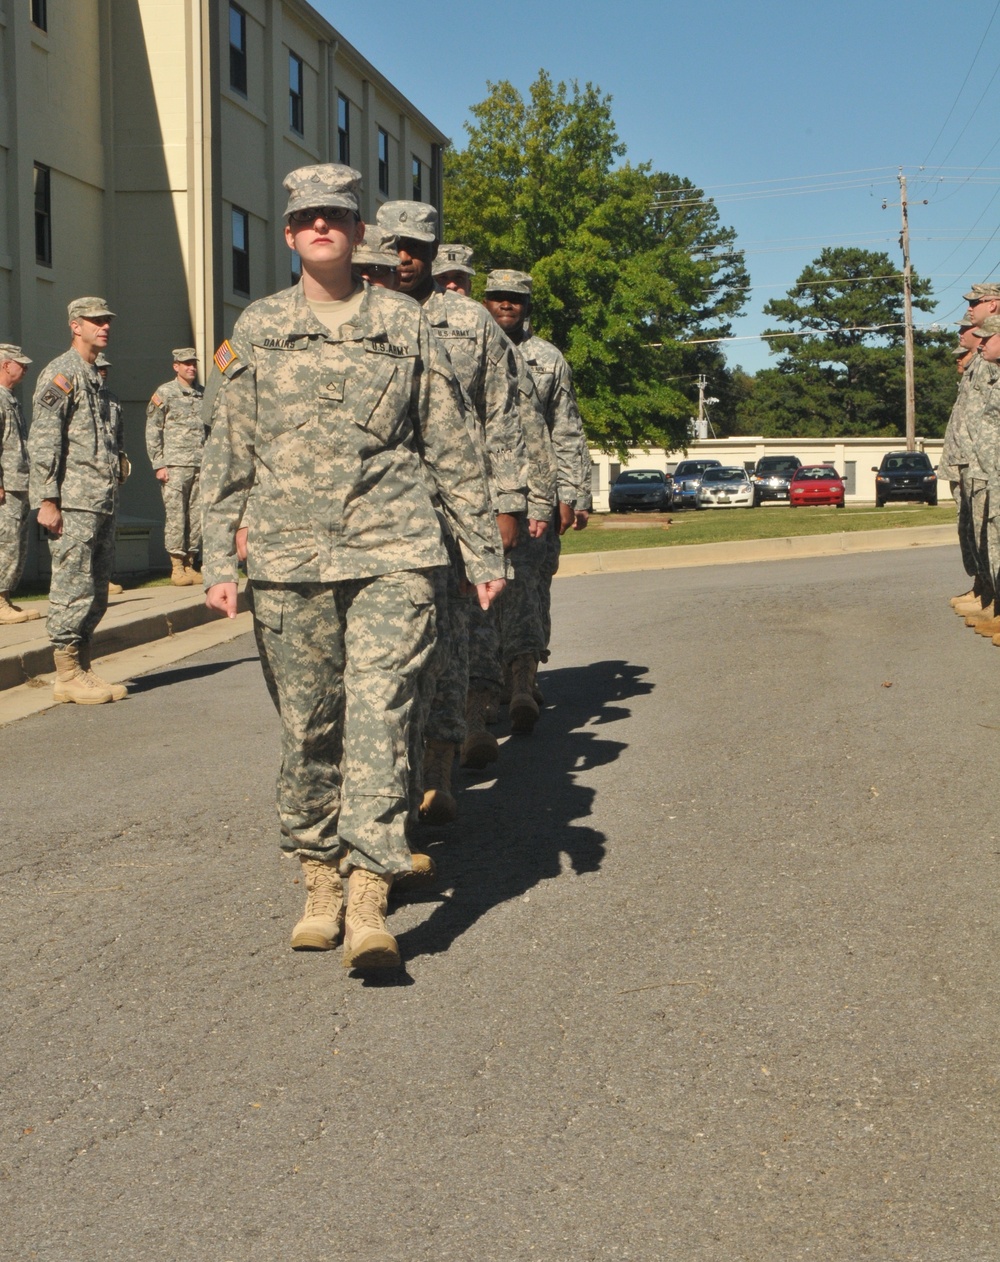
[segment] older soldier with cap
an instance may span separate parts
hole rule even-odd
[[[363,238],[354,248],[352,260],[352,270],[356,279],[368,280],[369,284],[395,291],[399,290],[398,268],[399,260],[393,235],[372,224],[365,224]]]
[[[9,602],[22,576],[27,550],[28,526],[28,462],[25,421],[18,401],[12,391],[23,378],[26,366],[32,362],[17,345],[0,343],[0,625],[18,624],[41,617],[37,612],[29,612]]]
[[[467,297],[471,296],[471,280],[476,273],[471,264],[473,249],[465,244],[440,244],[432,266],[432,275],[435,283],[444,289],[464,294]]]
[[[569,366],[561,352],[551,343],[529,332],[532,285],[530,274],[512,269],[497,269],[489,273],[484,300],[487,309],[515,345],[526,362],[537,388],[557,467],[558,503],[551,529],[525,549],[524,555],[514,554],[515,577],[501,607],[501,636],[503,661],[511,676],[510,718],[514,731],[531,732],[539,714],[535,677],[538,662],[547,657],[550,622],[549,612],[551,580],[558,566],[561,534],[569,528],[582,529],[586,524],[590,489],[583,485],[581,450],[587,450]]]
[[[37,379],[28,441],[30,503],[38,509],[38,522],[55,540],[51,545],[52,569],[47,626],[56,668],[55,700],[94,705],[120,699],[128,694],[124,686],[103,680],[91,669],[91,639],[107,605],[109,579],[114,567],[115,525],[122,468],[119,438],[105,387],[94,362],[107,346],[113,313],[103,298],[87,297],[74,300],[67,307],[72,347],[44,368]]]
[[[257,633],[276,688],[283,733],[277,798],[283,849],[301,861],[308,895],[304,914],[292,933],[294,949],[330,949],[344,932],[344,964],[358,969],[395,966],[400,954],[384,918],[393,877],[411,870],[405,832],[408,803],[407,736],[416,682],[435,640],[433,571],[447,561],[432,495],[436,496],[484,607],[503,589],[503,559],[485,485],[472,450],[455,377],[419,306],[396,293],[354,282],[351,250],[361,237],[359,172],[341,164],[300,167],[286,178],[285,241],[303,260],[298,286],[250,304],[214,357],[220,375],[202,477],[207,604],[231,617],[236,613],[236,533],[246,530],[247,569],[253,587]],[[350,875],[345,909],[341,878]]]
[[[196,567],[196,557],[201,548],[201,516],[199,478],[206,432],[202,414],[203,389],[197,384],[198,365],[196,348],[182,347],[172,350],[173,379],[155,389],[146,410],[146,442],[149,459],[160,486],[165,511],[164,544],[171,561],[171,584],[181,586],[201,584],[202,576]]]

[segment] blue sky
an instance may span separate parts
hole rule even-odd
[[[898,167],[908,176],[912,266],[933,283],[938,309],[917,322],[949,324],[965,310],[961,295],[968,282],[1000,276],[1000,49],[1000,0],[961,6],[953,0],[829,0],[824,6],[773,0],[717,0],[715,4],[538,0],[530,5],[469,4],[428,9],[398,0],[387,0],[373,8],[312,0],[333,25],[461,147],[469,106],[487,95],[487,80],[510,80],[523,94],[543,66],[555,79],[591,81],[613,97],[613,115],[630,160],[686,176],[716,199],[722,223],[735,228],[754,286],[734,331],[741,339],[725,346],[728,361],[753,371],[773,361],[756,335],[768,324],[760,309],[769,298],[782,295],[825,245],[855,245],[886,252],[901,267]]]

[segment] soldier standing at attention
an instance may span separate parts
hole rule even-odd
[[[112,314],[103,298],[87,297],[74,300],[68,306],[71,348],[44,368],[37,381],[28,441],[30,503],[38,509],[38,524],[54,538],[47,629],[52,644],[56,669],[55,700],[93,705],[118,700],[128,694],[124,686],[100,679],[91,669],[91,638],[107,607],[108,585],[114,566],[115,528],[122,460],[108,396],[94,363],[108,343]]]
[[[352,268],[355,278],[366,280],[372,285],[395,291],[399,290],[398,270],[399,260],[393,235],[383,232],[377,225],[366,224],[362,241],[355,247],[352,260]]]
[[[171,584],[181,586],[200,584],[203,577],[194,564],[201,547],[201,514],[199,482],[205,431],[202,410],[203,389],[197,383],[198,370],[197,351],[191,346],[172,350],[174,378],[156,389],[147,407],[146,441],[148,454],[156,478],[160,484],[165,513],[164,544],[171,561]]]
[[[432,275],[435,283],[443,289],[460,293],[470,298],[472,277],[476,274],[471,264],[473,249],[465,244],[440,244],[432,266]]]
[[[94,365],[105,387],[107,393],[110,417],[120,455],[120,471],[119,482],[123,485],[131,471],[131,465],[124,453],[124,413],[120,398],[107,386],[109,369],[113,366],[102,352],[97,358]],[[122,593],[124,589],[118,582],[109,581],[108,588],[109,595]]]
[[[275,685],[282,730],[282,755],[277,794],[283,849],[302,863],[308,896],[305,911],[292,934],[295,949],[330,949],[344,930],[344,966],[364,969],[395,966],[400,956],[385,919],[391,880],[412,867],[405,837],[408,797],[407,737],[417,678],[434,644],[434,570],[447,562],[432,496],[436,494],[482,607],[503,590],[503,556],[487,493],[467,433],[457,381],[419,306],[400,295],[353,280],[352,251],[364,230],[359,215],[360,173],[341,164],[300,167],[286,178],[285,241],[303,260],[299,285],[249,305],[214,358],[222,377],[214,402],[202,480],[208,606],[231,617],[236,613],[236,533],[244,530],[258,640]],[[341,873],[350,875],[345,909]]]
[[[10,603],[10,597],[16,589],[23,572],[27,548],[28,520],[28,460],[26,442],[26,427],[19,403],[12,392],[24,376],[26,366],[32,362],[19,347],[9,344],[0,344],[0,625],[11,625],[39,619],[40,613],[26,611]]]

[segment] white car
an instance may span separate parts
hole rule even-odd
[[[701,477],[701,483],[697,493],[696,508],[701,509],[719,507],[736,507],[753,508],[755,503],[755,488],[745,468],[741,466],[722,466],[705,470]]]

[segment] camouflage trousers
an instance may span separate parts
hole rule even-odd
[[[72,509],[62,509],[63,534],[50,542],[52,568],[47,619],[47,631],[50,641],[58,647],[90,643],[95,629],[106,611],[108,600],[108,585],[114,568],[115,550],[115,515]]]
[[[27,549],[29,508],[27,491],[8,491],[0,508],[0,593],[13,594],[19,583],[23,572]]]
[[[994,539],[992,558],[990,542],[991,531],[990,516],[991,512],[989,483],[985,479],[969,478],[969,514],[966,529],[967,542],[975,561],[975,573],[984,603],[992,603],[996,594],[995,583],[996,569],[993,562],[1000,560],[1000,537]]]
[[[165,513],[164,544],[167,553],[171,555],[194,554],[200,552],[202,539],[200,489],[200,468],[191,466],[168,466],[168,481],[160,483]]]
[[[950,481],[949,486],[958,510],[957,530],[963,565],[967,574],[973,578],[977,573],[977,556],[972,519],[971,498],[971,480],[965,477],[966,471],[965,467],[959,467],[957,480]]]
[[[504,590],[497,605],[501,660],[505,666],[522,654],[531,654],[536,661],[540,660],[546,644],[541,601],[542,573],[547,560],[548,536],[553,528],[552,523],[542,537],[537,539],[530,537],[526,521],[520,525],[517,546],[510,554],[513,580]]]
[[[273,682],[281,723],[281,761],[277,785],[277,803],[283,850],[331,861],[346,856],[347,865],[385,874],[412,870],[405,832],[409,795],[408,739],[418,679],[432,650],[435,634],[434,592],[429,571],[404,572],[327,584],[253,584],[255,629],[266,673]]]
[[[544,645],[540,661],[547,662],[550,656],[551,624],[551,588],[552,580],[558,570],[561,551],[561,537],[559,533],[557,512],[552,525],[543,537],[545,548],[545,555],[540,573],[539,596],[540,613]]]

